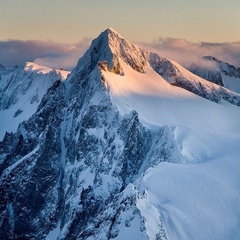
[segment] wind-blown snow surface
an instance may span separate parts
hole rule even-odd
[[[134,239],[149,239],[174,240],[179,239],[220,240],[240,238],[240,160],[240,108],[233,104],[238,95],[194,75],[175,63],[162,57],[133,45],[111,29],[107,29],[95,40],[65,82],[58,81],[47,91],[33,116],[27,121],[21,123],[16,133],[6,135],[4,140],[0,145],[1,168],[0,189],[4,194],[0,206],[3,210],[0,214],[0,236],[42,239],[115,239],[119,240]],[[221,90],[227,101],[221,99]],[[177,83],[184,88],[171,85]]]
[[[240,108],[223,101],[219,104],[209,101],[183,89],[171,86],[148,65],[144,74],[137,72],[121,60],[120,64],[123,68],[123,74],[119,75],[109,72],[104,72],[105,85],[108,90],[112,101],[117,107],[121,114],[129,113],[133,109],[138,112],[140,120],[146,127],[154,129],[161,126],[167,125],[172,127],[174,138],[179,148],[184,164],[168,163],[163,163],[148,169],[136,184],[137,188],[145,189],[145,200],[139,200],[137,204],[139,209],[144,212],[148,236],[153,239],[152,231],[153,219],[161,217],[168,239],[240,239],[240,190],[240,123]],[[189,78],[193,77],[189,72]]]
[[[19,124],[20,123],[28,119],[36,111],[39,104],[42,98],[49,88],[55,81],[60,80],[65,80],[69,73],[68,71],[54,70],[50,68],[33,63],[27,62],[24,67],[13,68],[3,67],[0,70],[0,118],[1,125],[0,130],[0,140],[2,140],[6,132],[15,132]]]
[[[103,74],[113,102],[123,115],[133,109],[137,111],[141,120],[147,127],[168,125],[172,126],[174,137],[180,149],[183,160],[190,164],[162,163],[146,171],[143,178],[139,183],[140,188],[144,188],[147,202],[139,201],[138,206],[140,210],[147,208],[146,217],[150,229],[152,220],[159,214],[162,218],[168,239],[240,239],[239,217],[240,201],[240,180],[239,176],[240,170],[240,108],[224,102],[219,104],[206,100],[180,88],[173,87],[166,82],[149,67],[144,74],[133,71],[130,67],[121,62],[124,67],[124,76],[117,76],[109,72]],[[150,211],[154,207],[156,211]]]
[[[124,114],[134,109],[139,113],[139,116],[145,124],[151,124],[159,126],[169,125],[170,126],[174,126],[178,125],[211,130],[222,131],[228,131],[229,129],[237,129],[239,124],[239,109],[223,101],[220,105],[213,102],[209,101],[181,88],[178,88],[170,85],[149,66],[147,68],[145,73],[140,73],[135,71],[123,62],[121,62],[121,66],[124,66],[124,76],[119,75],[109,72],[104,72],[103,75],[106,80],[106,88],[109,90],[112,101],[118,108],[121,113]]]

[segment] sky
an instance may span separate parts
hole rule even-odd
[[[136,43],[142,43],[146,46],[157,47],[170,40],[176,40],[175,43],[188,43],[201,45],[203,43],[220,43],[222,44],[239,43],[240,39],[240,13],[239,15],[240,4],[240,0],[203,0],[199,1],[193,0],[122,0],[120,1],[108,0],[17,0],[0,0],[0,63],[5,64],[12,64],[14,58],[13,53],[18,54],[18,59],[21,55],[23,60],[25,55],[30,57],[29,62],[38,59],[43,59],[48,53],[56,59],[58,55],[67,54],[69,59],[62,64],[71,69],[74,61],[85,51],[89,44],[91,39],[98,36],[102,31],[109,27],[114,29],[127,39]],[[58,47],[60,52],[53,47],[55,42]],[[33,53],[35,48],[39,49],[38,53]],[[31,51],[30,54],[26,46],[30,46]],[[233,59],[232,64],[236,64],[236,60]],[[74,55],[74,60],[69,57]],[[8,53],[8,57],[4,56]],[[20,51],[18,48],[19,43]]]

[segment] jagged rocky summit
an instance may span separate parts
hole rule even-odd
[[[96,38],[65,81],[55,81],[43,96],[34,114],[26,121],[20,123],[15,133],[6,133],[0,145],[0,194],[0,239],[170,239],[212,239],[224,239],[229,236],[239,236],[239,230],[230,231],[239,222],[237,219],[239,206],[237,193],[227,193],[231,208],[226,208],[224,200],[220,203],[223,209],[216,207],[219,197],[224,199],[229,185],[235,190],[237,179],[222,186],[217,180],[219,173],[209,159],[216,158],[216,152],[225,154],[221,147],[225,144],[231,145],[233,158],[227,164],[235,162],[238,141],[240,137],[237,119],[240,115],[238,94],[196,76],[172,61],[138,47],[123,38],[112,29],[107,29]],[[216,220],[219,216],[232,218],[232,222],[226,223],[224,227]],[[207,115],[216,108],[216,119]],[[226,163],[221,157],[218,163],[224,167]],[[202,223],[203,233],[198,233],[199,223]],[[212,220],[207,214],[210,207],[212,211]],[[213,177],[209,177],[206,172],[213,170]],[[222,179],[226,178],[231,173],[225,172]],[[218,195],[211,195],[214,188]],[[229,116],[221,119],[226,112]],[[198,201],[202,206],[196,208]],[[202,162],[207,162],[203,169]],[[201,178],[201,185],[197,184]]]

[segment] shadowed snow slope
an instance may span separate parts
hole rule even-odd
[[[208,56],[206,56],[196,63],[194,63],[190,66],[189,70],[195,74],[211,82],[213,82],[225,87],[235,92],[240,93],[240,68],[236,68],[233,66],[225,62],[221,61],[220,61],[214,57]]]
[[[2,197],[0,204],[0,239],[65,239],[71,240],[82,239],[94,240],[105,239],[125,240],[129,239],[194,240],[213,240],[240,239],[240,173],[240,123],[239,95],[223,87],[205,80],[191,73],[176,63],[156,54],[140,48],[127,41],[112,29],[107,29],[97,37],[66,80],[54,82],[55,78],[51,78],[53,84],[37,104],[36,112],[28,120],[21,123],[14,134],[6,134],[0,145],[0,182]],[[5,109],[24,100],[25,95],[21,93],[19,99],[4,105]],[[37,68],[36,75],[49,70]],[[30,82],[25,88],[30,90]],[[14,113],[21,116],[21,111]],[[29,68],[35,71],[35,66]],[[28,75],[25,71],[23,76]]]
[[[2,139],[6,131],[9,132],[13,132],[17,130],[18,124],[27,119],[36,111],[39,104],[42,98],[47,91],[49,87],[51,87],[54,82],[58,80],[65,80],[69,73],[68,71],[54,70],[50,68],[33,63],[27,62],[24,67],[12,68],[4,68],[0,69],[0,92],[1,96],[0,101],[0,120],[1,124],[0,131],[0,139]]]

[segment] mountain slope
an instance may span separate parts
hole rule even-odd
[[[240,106],[240,95],[216,84],[210,82],[193,74],[176,63],[154,53],[147,51],[132,44],[112,29],[108,29],[109,38],[107,39],[106,34],[102,33],[99,37],[97,41],[93,41],[91,48],[91,56],[88,56],[89,66],[94,66],[97,64],[96,60],[99,61],[100,67],[102,70],[106,70],[122,75],[122,70],[120,62],[119,64],[119,59],[121,60],[138,72],[143,73],[145,72],[147,66],[150,65],[154,70],[156,72],[172,85],[180,87],[192,92],[197,95],[212,101],[219,103],[223,99],[235,105]],[[78,65],[81,66],[80,62]]]
[[[149,66],[146,69],[144,74],[133,71],[130,67],[120,60],[122,66],[124,66],[124,76],[117,76],[110,72],[103,72],[103,78],[107,89],[109,90],[112,101],[118,108],[121,114],[127,113],[133,109],[137,111],[141,119],[148,124],[151,124],[159,126],[167,125],[172,126],[180,125],[199,128],[212,130],[221,129],[222,131],[229,128],[224,122],[229,120],[229,124],[233,129],[238,126],[238,122],[237,118],[231,119],[231,115],[234,107],[228,106],[230,104],[223,104],[219,105],[209,101],[183,89],[172,86],[169,84],[162,78]],[[214,112],[215,115],[206,117],[209,112]],[[227,114],[223,117],[223,110]]]
[[[6,131],[11,132],[16,131],[19,123],[23,121],[28,119],[36,110],[42,98],[47,91],[47,90],[55,81],[60,80],[65,80],[69,72],[65,71],[55,70],[42,66],[32,63],[28,62],[24,67],[20,67],[12,68],[2,67],[0,71],[0,92],[1,96],[0,101],[0,121],[4,127],[0,127],[0,139],[2,139]]]
[[[232,91],[239,93],[240,93],[240,68],[238,68],[238,69],[231,65],[225,62],[217,60],[216,58],[209,56],[205,56],[200,60],[196,63],[194,63],[190,66],[189,70],[193,73],[211,82],[218,84],[227,88]]]
[[[0,144],[0,186],[1,194],[0,235],[1,239],[21,238],[30,239],[188,239],[237,239],[239,235],[239,179],[240,131],[238,121],[240,117],[240,108],[225,101],[218,103],[203,98],[181,88],[171,85],[159,73],[163,58],[140,48],[123,39],[118,33],[111,29],[107,29],[95,39],[89,49],[79,61],[65,82],[56,81],[42,99],[36,111],[29,120],[21,123],[16,133],[6,134],[4,140]]]
[[[208,81],[193,74],[178,64],[165,58],[161,58],[161,61],[153,62],[152,64],[155,71],[159,73],[163,78],[171,84],[185,89],[192,92],[197,95],[207,99],[218,103],[224,100],[229,102],[235,105],[240,106],[240,94],[236,93],[214,83]]]

